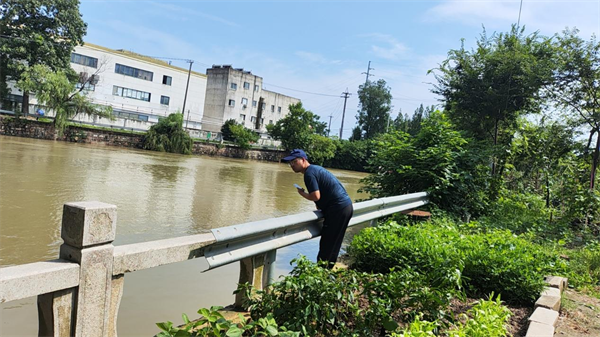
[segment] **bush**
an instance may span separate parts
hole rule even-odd
[[[144,137],[143,148],[149,150],[186,154],[191,154],[193,143],[192,139],[183,128],[183,115],[180,113],[174,113],[165,118],[161,119],[157,124],[151,126],[149,130]]]
[[[448,224],[440,226],[437,222],[405,227],[393,222],[380,227],[366,229],[355,236],[348,251],[360,270],[377,270],[383,272],[392,268],[399,270],[410,269],[420,273],[434,285],[453,285],[464,288],[469,295],[477,296],[494,292],[501,294],[508,302],[533,304],[544,286],[543,279],[545,275],[556,273],[564,273],[566,266],[557,253],[518,237],[507,231],[492,231],[488,233],[463,233]]]
[[[442,317],[451,297],[449,291],[430,287],[420,275],[407,269],[386,274],[374,274],[362,273],[351,270],[340,270],[334,271],[320,267],[304,258],[294,260],[296,265],[290,274],[264,291],[257,291],[253,297],[254,289],[247,285],[240,285],[237,291],[245,291],[250,299],[247,303],[253,319],[271,313],[278,323],[290,330],[299,331],[308,336],[370,336],[385,330],[394,331],[397,327],[396,319],[412,321],[420,311],[427,318],[434,320]]]

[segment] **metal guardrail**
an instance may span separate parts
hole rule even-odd
[[[211,230],[217,242],[206,248],[205,255],[209,265],[209,270],[249,257],[264,253],[293,244],[314,238],[320,235],[323,215],[320,211],[314,211],[231,226]],[[349,224],[351,226],[370,221],[392,214],[424,205],[428,202],[427,193],[421,192],[411,194],[371,200],[354,204],[354,214]]]

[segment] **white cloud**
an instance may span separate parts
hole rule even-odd
[[[371,40],[373,40],[384,43],[384,46],[378,45],[372,45],[371,50],[375,56],[385,59],[390,60],[396,60],[404,56],[409,49],[395,38],[391,35],[376,33],[370,34],[363,34],[358,36]]]
[[[313,53],[305,51],[296,51],[295,55],[309,62],[321,64],[331,65],[332,64],[340,64],[343,62],[340,60],[332,60],[328,59],[322,55],[317,53]]]
[[[600,31],[600,17],[598,13],[598,0],[573,0],[571,1],[525,1],[522,7],[520,19],[520,25],[526,27],[528,31],[539,31],[548,36],[561,32],[565,27],[576,27],[580,29],[582,36],[587,37],[594,33],[598,35]],[[427,11],[424,15],[424,21],[432,23],[441,21],[450,22],[457,22],[463,25],[474,26],[484,26],[489,29],[506,31],[510,29],[510,25],[517,23],[519,19],[520,1],[500,1],[480,0],[468,1],[455,0],[451,1],[445,1]]]
[[[163,10],[166,10],[183,15],[197,17],[202,18],[219,23],[233,27],[240,27],[240,25],[236,23],[217,16],[212,15],[188,8],[183,7],[165,3],[151,2],[151,4]]]

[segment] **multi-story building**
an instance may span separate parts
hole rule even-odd
[[[142,129],[146,129],[161,118],[176,112],[182,112],[186,87],[188,92],[185,102],[184,125],[192,129],[200,129],[203,110],[207,78],[206,75],[193,71],[189,72],[189,85],[187,84],[188,78],[188,69],[174,66],[163,60],[148,57],[124,50],[114,50],[86,43],[82,46],[77,46],[71,56],[71,65],[74,70],[80,73],[81,77],[94,76],[92,83],[87,84],[84,89],[93,102],[104,105],[112,106],[114,114],[118,119],[117,124],[132,127],[136,126]]]
[[[201,129],[213,132],[218,132],[225,121],[233,119],[241,123],[246,127],[262,133],[266,133],[266,125],[275,123],[289,113],[289,105],[299,103],[299,99],[262,89],[263,79],[241,68],[233,68],[229,65],[215,65],[207,70],[207,76],[206,95]]]

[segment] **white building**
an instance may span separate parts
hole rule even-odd
[[[299,99],[262,89],[263,79],[241,68],[233,68],[229,65],[215,65],[207,70],[207,76],[206,95],[201,129],[212,132],[219,132],[224,122],[230,119],[235,119],[246,127],[262,133],[266,133],[266,125],[275,123],[289,113],[289,105],[299,103]]]
[[[95,85],[86,86],[85,90],[94,103],[112,106],[117,122],[112,122],[127,127],[136,127],[142,129],[148,129],[151,124],[157,123],[160,117],[165,117],[172,113],[182,111],[188,76],[188,69],[173,66],[165,61],[140,55],[132,52],[121,50],[114,50],[87,43],[83,46],[77,46],[71,56],[71,65],[73,69],[84,76],[96,75]],[[193,71],[189,75],[189,83],[184,115],[184,125],[191,129],[200,129],[203,110],[207,79],[206,75]],[[102,122],[111,124],[111,120]]]

